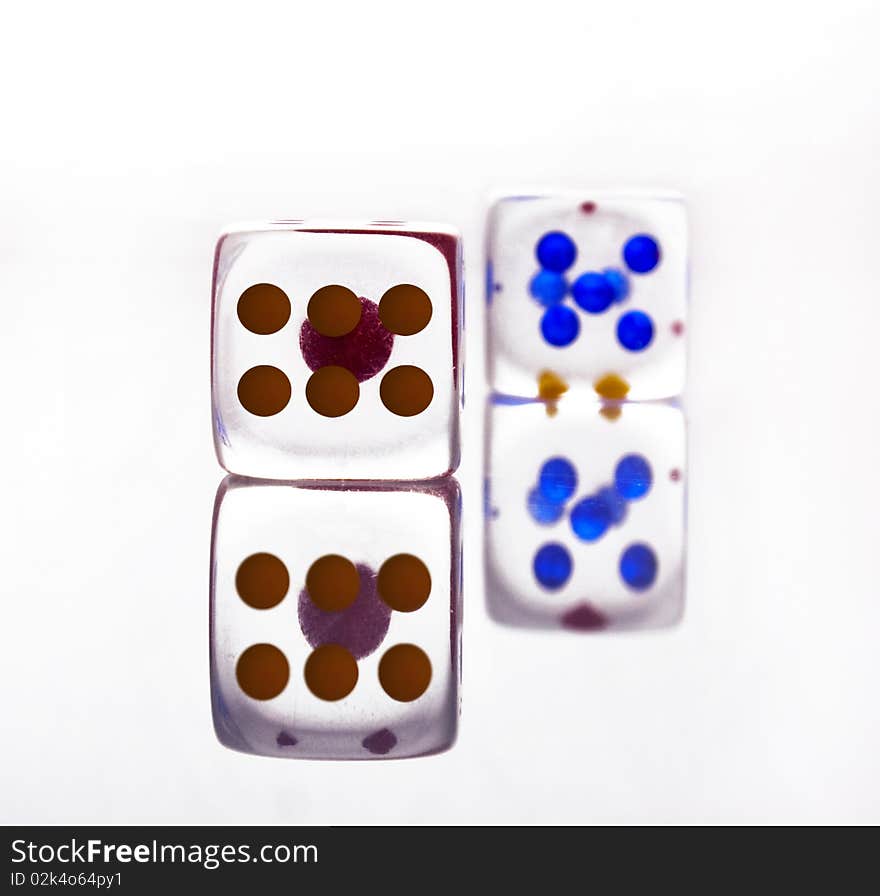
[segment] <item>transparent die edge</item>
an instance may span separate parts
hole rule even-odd
[[[368,234],[411,237],[426,241],[441,253],[448,265],[450,278],[451,328],[453,367],[453,411],[450,422],[448,467],[444,470],[419,476],[413,481],[430,481],[452,477],[461,464],[461,419],[465,397],[465,346],[464,337],[465,315],[465,276],[462,235],[457,228],[441,223],[413,221],[365,221],[333,219],[291,219],[233,224],[223,229],[215,240],[212,266],[209,363],[210,367],[211,424],[215,456],[223,471],[234,476],[270,482],[324,481],[266,476],[237,467],[232,456],[232,447],[225,438],[225,428],[219,414],[216,370],[216,322],[218,293],[233,259],[227,260],[227,243],[244,240],[263,233],[294,232]],[[372,480],[393,483],[394,479],[364,476],[340,478],[331,481],[364,483]],[[450,244],[441,249],[431,237]]]
[[[438,755],[451,750],[457,741],[461,714],[463,617],[463,579],[462,500],[460,485],[455,477],[449,476],[423,481],[398,480],[383,481],[267,480],[228,474],[219,484],[213,504],[210,548],[208,613],[209,619],[208,671],[212,720],[215,736],[223,747],[248,756],[269,759],[332,762],[402,761]],[[361,753],[344,758],[315,755],[302,755],[270,753],[252,747],[227,711],[219,689],[215,683],[218,679],[215,646],[216,542],[221,508],[228,493],[243,487],[280,487],[297,489],[337,491],[395,492],[404,490],[432,496],[444,501],[450,520],[450,627],[451,713],[441,741],[420,752],[404,755]]]

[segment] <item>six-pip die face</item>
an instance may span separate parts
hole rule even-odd
[[[228,476],[218,491],[212,541],[210,629],[212,702],[215,732],[225,746],[248,753],[285,758],[332,759],[405,758],[446,750],[455,740],[459,710],[461,589],[460,494],[452,476],[431,484],[300,484],[254,483]]]
[[[426,479],[446,475],[458,466],[461,367],[459,349],[462,291],[460,238],[454,231],[435,226],[392,222],[350,226],[312,222],[283,222],[230,231],[220,239],[216,248],[213,291],[212,392],[215,445],[220,462],[229,472],[266,479]]]

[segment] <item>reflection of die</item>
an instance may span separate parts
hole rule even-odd
[[[487,238],[487,278],[489,373],[493,390],[509,395],[532,396],[539,392],[539,378],[550,373],[572,390],[593,388],[605,398],[640,400],[677,396],[683,389],[685,369],[684,333],[687,289],[687,234],[683,205],[675,198],[644,198],[560,195],[507,198],[496,203],[491,212]]]
[[[460,594],[459,493],[454,478],[426,486],[364,487],[254,483],[227,477],[218,493],[213,536],[211,588],[211,685],[215,729],[222,744],[246,752],[279,757],[337,759],[400,758],[439,752],[454,742],[458,718]]]
[[[598,408],[562,400],[555,416],[548,416],[544,404],[490,404],[485,535],[487,596],[491,615],[499,621],[521,626],[558,627],[584,631],[657,627],[674,623],[681,617],[684,595],[684,494],[685,436],[683,416],[677,408],[663,404],[627,404],[620,408]]]
[[[434,227],[389,222],[350,227],[294,221],[228,232],[217,242],[213,295],[212,384],[215,440],[219,460],[230,472],[262,478],[289,479],[422,479],[444,475],[457,467],[460,388],[461,247],[456,233]]]

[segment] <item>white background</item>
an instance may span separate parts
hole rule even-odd
[[[880,6],[872,0],[578,3],[288,3],[16,4],[0,35],[0,262],[3,486],[0,496],[0,822],[451,822],[880,821],[880,567],[877,562],[880,189],[877,40]],[[209,287],[214,236],[230,221],[310,215],[442,219],[462,226],[468,259],[468,403],[465,417],[466,575],[464,714],[457,748],[441,757],[396,763],[297,763],[247,757],[221,749],[211,731],[207,675],[207,576],[211,503],[221,474],[212,454],[209,407]],[[683,626],[670,633],[584,638],[500,629],[483,609],[479,555],[482,363],[481,222],[489,193],[522,186],[677,187],[689,198],[692,232],[689,605]]]

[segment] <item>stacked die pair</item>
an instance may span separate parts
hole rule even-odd
[[[211,691],[215,731],[225,746],[260,755],[321,759],[398,758],[430,754],[450,747],[455,737],[458,715],[460,631],[460,495],[453,473],[458,463],[461,392],[460,331],[462,304],[461,246],[457,233],[442,227],[385,221],[346,225],[316,221],[281,221],[229,231],[217,242],[214,268],[212,320],[212,400],[215,447],[227,475],[217,494],[213,524],[210,595]]]
[[[672,624],[681,617],[684,597],[685,426],[678,400],[684,388],[687,287],[687,235],[684,208],[678,196],[568,194],[509,197],[493,206],[487,232],[487,310],[489,398],[487,412],[485,559],[488,607],[495,619],[511,625],[584,631],[649,628]]]

